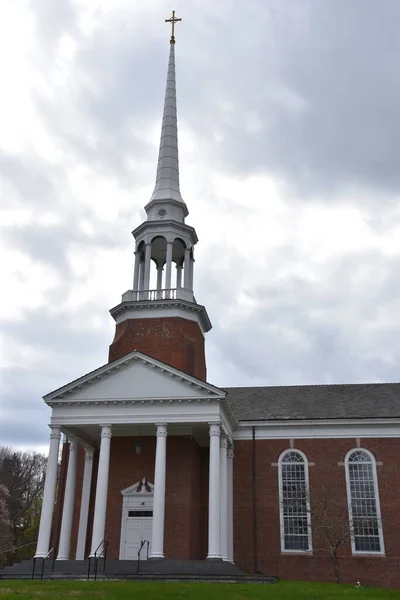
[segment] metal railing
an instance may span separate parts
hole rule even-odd
[[[45,561],[50,558],[50,557],[53,552],[52,563],[52,567],[51,571],[53,572],[54,571],[54,567],[57,554],[57,549],[58,548],[54,547],[43,557],[35,557],[33,558],[32,579],[33,580],[35,576],[36,565],[36,561],[41,560],[40,578],[42,581],[44,573]]]
[[[96,549],[93,556],[89,556],[88,563],[88,570],[87,581],[90,577],[91,562],[93,558],[94,564],[94,580],[97,581],[98,565],[99,558],[103,558],[103,567],[102,571],[104,574],[106,564],[107,554],[108,543],[106,540],[102,540]]]
[[[149,541],[147,540],[143,540],[141,543],[141,545],[138,551],[137,571],[137,574],[139,574],[140,568],[140,562],[141,552],[145,544],[146,545],[147,543],[147,560],[149,557]]]

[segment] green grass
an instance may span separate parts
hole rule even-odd
[[[136,582],[116,581],[111,582],[61,581],[30,581],[0,580],[0,600],[40,600],[67,599],[85,600],[90,599],[101,600],[221,600],[225,598],[232,600],[332,600],[340,599],[349,600],[357,599],[382,600],[400,600],[400,590],[389,590],[381,588],[357,588],[350,586],[317,583],[282,581],[275,585],[265,584],[239,584]]]

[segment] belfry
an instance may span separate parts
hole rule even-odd
[[[122,294],[121,302],[110,311],[117,327],[105,364],[43,397],[51,411],[49,453],[35,560],[44,566],[48,557],[55,557],[55,572],[76,574],[100,559],[107,577],[137,574],[140,565],[149,574],[243,577],[250,573],[266,578],[268,574],[288,578],[330,580],[333,572],[326,531],[346,531],[339,544],[342,581],[400,587],[400,524],[395,506],[400,478],[399,453],[400,383],[245,387],[217,387],[206,381],[205,334],[212,328],[206,309],[194,299],[194,249],[198,241],[195,229],[186,222],[189,212],[180,192],[175,70],[175,25],[178,20],[174,12],[168,21],[172,25],[163,116],[155,188],[145,207],[147,219],[134,229],[135,251],[132,288]],[[58,456],[63,434],[61,466]],[[317,514],[322,505],[326,513]]]

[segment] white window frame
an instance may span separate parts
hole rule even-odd
[[[350,528],[353,520],[352,504],[350,482],[349,463],[349,459],[353,453],[362,451],[369,456],[371,462],[375,496],[378,530],[380,545],[380,551],[374,551],[356,550],[355,543],[355,537],[352,532],[351,541],[352,554],[357,555],[364,555],[379,556],[385,554],[383,530],[382,525],[380,504],[378,480],[377,476],[376,461],[374,456],[370,451],[365,448],[361,448],[357,447],[352,449],[346,454],[345,461],[346,486]]]
[[[311,521],[310,504],[309,469],[308,460],[305,454],[301,451],[295,448],[290,448],[281,453],[278,462],[279,497],[280,526],[281,544],[281,553],[292,553],[308,554],[312,553],[312,534]],[[285,531],[284,524],[283,501],[283,491],[282,468],[283,459],[284,459],[286,455],[295,452],[302,457],[304,465],[307,497],[306,504],[307,502],[307,515],[308,537],[308,550],[296,549],[285,549]]]

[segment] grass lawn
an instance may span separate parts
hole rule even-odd
[[[103,600],[221,600],[225,598],[231,600],[335,600],[340,598],[346,600],[361,599],[380,600],[400,599],[400,590],[390,590],[379,588],[363,588],[358,589],[353,586],[300,582],[282,581],[275,585],[265,584],[251,584],[183,583],[139,582],[116,581],[108,582],[64,581],[0,581],[0,600],[36,600],[71,599],[83,600],[90,599]]]

